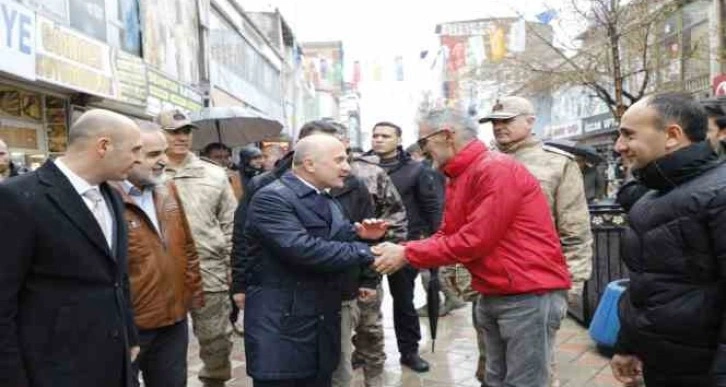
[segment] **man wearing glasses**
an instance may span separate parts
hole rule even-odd
[[[382,274],[390,274],[408,265],[421,269],[462,263],[472,274],[472,286],[480,295],[476,312],[476,325],[485,332],[486,350],[486,373],[484,385],[493,387],[510,386],[547,386],[550,378],[549,367],[556,332],[566,311],[566,293],[572,283],[546,198],[536,178],[520,163],[506,155],[489,151],[477,137],[478,124],[464,114],[448,109],[429,112],[420,123],[419,144],[449,178],[443,222],[438,232],[428,239],[407,242],[405,246],[388,243],[377,245],[372,250],[378,257],[373,267]]]

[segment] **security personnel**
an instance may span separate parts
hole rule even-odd
[[[553,147],[545,146],[535,138],[532,132],[535,121],[535,109],[529,101],[520,97],[513,96],[500,99],[493,108],[491,114],[481,119],[479,123],[492,122],[495,140],[500,151],[509,154],[525,165],[538,180],[548,200],[550,208],[567,262],[573,284],[567,300],[571,303],[581,297],[585,281],[590,278],[592,269],[592,237],[589,212],[584,187],[582,174],[573,155]],[[555,372],[551,378],[553,386],[559,385]]]

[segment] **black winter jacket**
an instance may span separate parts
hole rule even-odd
[[[408,218],[408,240],[415,240],[430,236],[438,230],[442,218],[444,190],[441,177],[437,176],[437,172],[423,163],[413,160],[409,154],[399,147],[397,157],[395,161],[381,160],[379,165],[386,170],[393,183],[397,189],[405,205]],[[371,151],[365,156],[374,156]]]
[[[636,354],[651,373],[669,376],[707,375],[711,372],[715,379],[714,386],[726,386],[726,229],[726,165],[720,163],[708,144],[704,142],[677,151],[654,162],[636,173],[636,177],[651,190],[637,200],[629,212],[629,225],[624,235],[624,259],[630,273],[631,285],[621,299],[619,312],[621,328],[615,352]]]
[[[338,189],[331,190],[331,195],[339,202],[347,218],[352,222],[361,222],[366,219],[374,218],[375,215],[372,198],[369,191],[362,180],[352,175],[346,179],[344,188]],[[362,287],[370,289],[376,289],[377,285],[380,280],[380,276],[372,269],[368,265],[359,267],[353,267],[347,270],[342,284],[343,290],[343,300],[348,301],[357,298],[359,288]]]

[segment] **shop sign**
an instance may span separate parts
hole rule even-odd
[[[128,54],[118,49],[114,51],[114,73],[115,75],[117,99],[123,102],[136,105],[145,106],[147,102],[149,94],[147,78],[146,65],[142,59],[136,56]]]
[[[611,113],[604,113],[597,115],[593,116],[583,119],[583,132],[588,133],[609,130],[616,130],[616,122],[614,118]]]
[[[163,110],[176,108],[187,111],[195,111],[200,110],[203,106],[203,96],[192,88],[181,83],[157,71],[147,67],[147,74],[149,89],[148,105],[147,109],[150,114],[157,114]]]
[[[0,0],[0,59],[0,70],[35,81],[36,55],[35,51],[36,21],[35,13],[25,7],[10,0]]]
[[[565,124],[555,125],[549,125],[548,131],[550,135],[549,137],[553,139],[565,138],[574,136],[578,135],[582,133],[580,122],[578,121]]]
[[[87,38],[83,35],[72,30],[56,24],[47,19],[38,17],[37,24],[37,57],[36,72],[39,79],[55,84],[96,95],[110,98],[114,98],[114,85],[111,68],[110,49],[106,44]]]

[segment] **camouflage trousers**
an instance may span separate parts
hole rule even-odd
[[[232,343],[231,339],[232,329],[229,318],[231,306],[229,300],[228,292],[204,292],[205,306],[199,310],[191,312],[194,333],[200,343],[200,357],[203,363],[203,367],[199,373],[199,379],[209,385],[221,385],[231,378],[231,359]]]
[[[461,264],[455,265],[445,266],[440,268],[438,274],[441,286],[441,290],[447,298],[452,297],[457,297],[466,302],[474,302],[478,293],[471,289],[471,276],[467,269]],[[423,286],[426,291],[430,280],[430,270],[427,269],[420,272]]]
[[[341,354],[339,363],[337,368],[332,375],[332,387],[350,387],[352,381],[354,376],[354,371],[352,367],[352,356],[353,348],[352,337],[353,331],[358,324],[359,316],[359,311],[357,302],[354,298],[353,300],[343,302],[341,308]]]
[[[362,302],[358,302],[359,319],[355,331],[353,338],[354,351],[352,357],[356,360],[363,362],[364,378],[366,387],[383,387],[383,375],[386,356],[384,348],[384,340],[383,319],[381,310],[383,295],[383,287],[379,284],[377,288],[376,300],[366,303]]]

